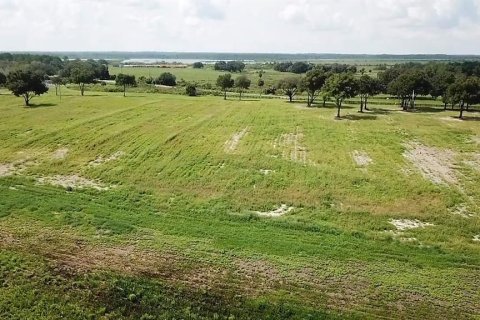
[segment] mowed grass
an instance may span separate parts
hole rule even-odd
[[[0,318],[159,318],[313,319],[324,318],[471,318],[480,315],[480,244],[472,239],[480,233],[480,168],[471,165],[479,151],[480,130],[477,113],[469,114],[471,121],[455,121],[456,112],[428,110],[405,114],[392,107],[378,108],[365,115],[357,114],[357,106],[346,106],[344,120],[334,120],[335,108],[305,108],[303,104],[278,101],[225,101],[217,97],[190,97],[133,93],[125,99],[119,94],[88,93],[81,98],[76,91],[68,91],[61,100],[52,94],[34,99],[35,107],[23,108],[20,99],[0,92],[0,164],[25,163],[22,171],[0,178],[0,272],[4,281],[0,288]],[[415,141],[427,146],[454,151],[458,185],[437,185],[425,179],[403,155],[406,144]],[[37,177],[77,175],[113,187],[107,191],[38,185]],[[417,219],[435,226],[408,230],[398,234],[390,219]],[[296,209],[279,218],[262,217],[254,213],[277,209],[282,203]],[[365,152],[373,161],[368,167],[359,167],[352,158],[355,151]],[[97,166],[88,165],[100,156],[106,158],[120,151],[125,155]],[[60,148],[69,149],[65,159],[51,157]],[[467,209],[470,217],[453,214],[461,206]],[[245,130],[245,134],[231,147],[232,137]]]
[[[201,69],[194,69],[193,67],[181,68],[169,67],[171,68],[143,67],[131,67],[125,66],[121,68],[119,67],[109,67],[109,73],[117,75],[115,74],[123,73],[135,75],[137,78],[141,76],[156,78],[165,72],[169,72],[173,74],[177,77],[177,81],[182,80],[199,85],[204,84],[216,85],[216,81],[219,75],[222,75],[229,72],[213,70],[213,66],[208,65]],[[269,69],[264,71],[262,78],[265,82],[264,88],[276,85],[280,79],[289,76],[299,76],[292,73],[283,73]],[[243,74],[247,75],[252,82],[252,89],[258,89],[257,86],[259,76],[258,72],[261,70],[254,69],[249,66],[247,66],[243,73],[233,73],[232,78],[234,79],[240,75]]]

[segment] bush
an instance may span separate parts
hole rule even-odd
[[[265,94],[270,95],[274,95],[276,94],[276,90],[278,90],[274,87],[271,87],[264,90]]]
[[[189,83],[186,87],[186,93],[188,96],[192,96],[192,97],[197,95],[197,90],[195,86],[196,85],[190,84]]]
[[[196,69],[200,69],[204,68],[204,64],[201,62],[196,62],[193,64],[193,68]]]
[[[168,72],[164,73],[163,73],[155,80],[155,84],[163,85],[168,86],[176,86],[176,76]]]

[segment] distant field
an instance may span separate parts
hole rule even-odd
[[[110,67],[109,70],[111,74],[125,73],[134,75],[137,77],[142,76],[156,78],[162,73],[169,72],[175,75],[178,81],[182,79],[188,82],[193,82],[198,84],[207,83],[215,84],[218,76],[227,73],[225,72],[214,70],[212,66],[208,66],[203,69],[195,69],[191,67],[185,68],[168,68],[146,67],[130,67],[124,66],[123,68],[117,67]],[[294,75],[290,73],[283,73],[272,70],[264,70],[263,78],[265,82],[265,87],[273,85],[277,83],[279,79],[289,75]],[[252,81],[252,88],[256,88],[259,77],[258,70],[247,68],[244,72]],[[238,73],[231,76],[235,78],[241,74]]]
[[[62,101],[52,93],[33,100],[34,108],[23,108],[21,99],[0,91],[0,308],[0,319],[51,319],[322,319],[369,318],[464,319],[480,317],[480,220],[480,113],[467,113],[467,121],[456,120],[457,112],[432,107],[404,114],[394,106],[371,106],[371,113],[357,114],[357,105],[346,106],[343,120],[334,120],[334,107],[306,109],[303,103],[290,104],[280,100],[223,101],[219,96],[190,98],[177,95],[132,93],[124,99],[119,93],[87,92],[84,98],[75,90],[65,90]],[[123,72],[154,77],[167,70],[181,78],[215,80],[219,73],[212,70],[175,69],[134,69],[130,72]],[[267,70],[268,82],[281,75]],[[120,69],[110,68],[115,75]]]

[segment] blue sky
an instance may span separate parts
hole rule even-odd
[[[480,54],[480,0],[218,0],[0,0],[0,50],[77,51],[180,51],[320,53],[421,53]]]

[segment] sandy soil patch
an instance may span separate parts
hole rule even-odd
[[[412,142],[405,145],[406,149],[403,155],[420,171],[424,178],[436,184],[456,184],[458,180],[453,166],[455,158],[455,153],[450,150],[443,150],[423,145],[417,142]]]
[[[304,164],[308,163],[307,162],[307,158],[308,154],[307,150],[301,143],[304,136],[297,126],[296,132],[283,134],[274,142],[274,148],[279,149],[282,153],[282,157],[285,159]]]
[[[52,159],[55,160],[62,160],[66,158],[68,154],[69,150],[68,148],[61,148],[54,151],[54,153],[52,155]]]
[[[290,207],[285,204],[282,204],[280,207],[274,210],[265,212],[255,211],[254,213],[260,216],[265,217],[278,217],[282,216],[291,212],[295,209],[294,207]]]
[[[10,163],[6,163],[0,164],[0,178],[2,177],[6,177],[14,175],[20,173],[26,169],[28,167],[36,164],[37,163],[28,159],[23,159]]]
[[[260,169],[259,172],[264,175],[266,176],[271,174],[276,172],[274,170],[264,169]]]
[[[452,211],[451,209],[452,214],[462,216],[460,217],[466,218],[470,218],[474,216],[468,209],[466,205],[465,204],[455,207]]]
[[[473,136],[471,139],[471,141],[475,143],[480,144],[480,136]]]
[[[434,224],[418,221],[420,220],[397,219],[399,220],[392,219],[388,222],[393,225],[397,228],[397,230],[403,231],[412,229],[423,228],[431,226],[434,226]]]
[[[109,162],[118,160],[119,159],[125,155],[125,152],[121,151],[118,151],[113,154],[107,157],[99,156],[94,160],[89,162],[89,166],[98,166]]]
[[[237,148],[240,142],[248,133],[248,126],[241,131],[234,134],[231,138],[231,139],[225,142],[225,152],[228,153],[233,153]]]
[[[6,164],[0,164],[0,177],[5,177],[10,176],[14,174],[16,170],[15,166],[12,164],[8,163]]]
[[[55,186],[60,186],[65,188],[78,189],[83,189],[88,188],[95,189],[101,191],[105,191],[110,190],[113,186],[107,186],[100,182],[84,178],[77,175],[63,176],[65,175],[55,175],[57,176],[45,177],[41,177],[36,179],[39,184],[47,184]]]
[[[357,166],[364,167],[365,167],[373,163],[373,161],[369,156],[367,153],[360,151],[355,150],[352,155],[355,162]]]

